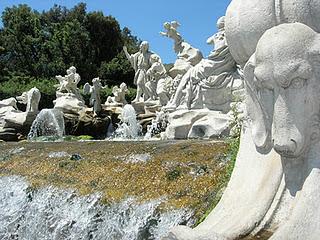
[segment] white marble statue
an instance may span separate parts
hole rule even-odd
[[[98,116],[102,109],[101,102],[101,89],[105,88],[101,85],[101,80],[98,78],[94,78],[92,81],[92,86],[88,83],[85,84],[83,90],[84,94],[90,94],[90,105],[93,106],[93,110],[94,116]]]
[[[68,113],[77,114],[85,108],[85,106],[83,98],[78,87],[79,86],[77,86],[81,79],[80,75],[76,72],[76,68],[72,65],[66,72],[68,73],[64,76],[59,75],[55,78],[60,82],[58,83],[60,84],[56,85],[57,89],[56,94],[57,99],[55,100],[54,101],[54,108],[56,108],[60,110],[64,113]]]
[[[15,97],[19,103],[26,105],[26,109],[24,112],[18,109],[15,104],[17,102],[12,100],[13,106],[11,105],[4,107],[0,108],[0,125],[3,129],[10,128],[21,129],[23,126],[30,125],[35,118],[39,111],[38,108],[41,96],[40,90],[35,87],[24,93],[20,96]]]
[[[189,69],[186,74],[184,74],[181,80],[173,98],[166,107],[166,109],[174,110],[179,106],[190,109],[200,108],[208,108],[214,110],[218,110],[227,112],[230,108],[230,104],[233,86],[235,82],[234,79],[240,77],[237,73],[237,68],[236,63],[231,55],[225,38],[224,21],[224,17],[222,17],[217,21],[218,32],[207,40],[207,43],[214,45],[214,48],[208,57],[208,59],[204,59],[195,66]],[[238,82],[236,88],[241,87],[241,79],[239,84]]]
[[[181,25],[176,21],[172,21],[171,23],[167,22],[164,23],[164,27],[166,31],[167,32],[160,32],[161,35],[164,36],[171,38],[174,42],[174,50],[177,54],[177,59],[172,69],[170,69],[169,74],[174,79],[177,75],[181,74],[182,75],[186,73],[192,66],[194,66],[200,62],[203,57],[201,52],[197,49],[193,47],[189,44],[183,40],[182,36],[178,33],[177,28]]]
[[[163,25],[166,32],[160,32],[160,35],[170,38],[174,40],[174,51],[178,54],[179,54],[181,50],[180,47],[181,43],[184,41],[182,37],[178,31],[177,32],[177,28],[181,25],[176,21],[172,21],[171,23],[167,22],[166,21]]]
[[[60,93],[70,93],[75,94],[80,100],[81,98],[80,92],[77,86],[81,79],[80,75],[76,72],[76,68],[73,66],[71,66],[66,72],[68,73],[64,76],[59,75],[55,78],[59,81],[59,85],[55,85],[57,86],[57,91]]]
[[[19,103],[26,104],[26,111],[24,112],[39,112],[39,110],[38,108],[41,96],[39,89],[35,88],[33,88],[26,92],[25,92],[20,96],[16,97]]]
[[[125,96],[128,92],[128,90],[127,86],[123,81],[123,84],[122,82],[118,88],[118,86],[114,86],[112,90],[113,97],[111,96],[108,97],[106,103],[105,101],[105,105],[116,105],[123,106],[127,104],[127,102]]]
[[[146,84],[146,87],[151,97],[151,100],[155,100],[159,99],[160,103],[161,106],[165,106],[168,103],[169,99],[169,91],[168,87],[171,83],[172,82],[172,78],[168,75],[164,65],[163,65],[159,56],[155,54],[152,54],[150,60],[152,65],[151,66],[148,70],[147,72],[148,80]]]
[[[231,54],[232,54],[237,63],[243,67],[254,52],[258,41],[265,31],[273,27],[282,23],[289,23],[300,22],[309,26],[319,33],[320,31],[320,2],[317,0],[277,0],[273,1],[269,0],[232,0],[226,12],[226,34]]]
[[[201,224],[192,230],[186,227],[177,227],[170,232],[166,240],[211,240],[240,239],[248,235],[255,235],[262,231],[268,231],[271,240],[295,239],[308,240],[318,239],[320,234],[320,210],[319,206],[320,192],[320,109],[320,35],[311,28],[301,23],[288,23],[274,27],[264,33],[257,44],[256,50],[244,68],[244,74],[246,89],[246,110],[248,118],[242,133],[240,148],[232,177],[218,205]],[[320,4],[316,10],[320,11]]]
[[[147,81],[147,72],[150,67],[151,67],[151,63],[150,58],[153,53],[149,51],[149,44],[147,41],[143,41],[140,45],[140,48],[139,52],[130,55],[127,50],[126,46],[123,47],[123,49],[127,58],[131,64],[135,71],[134,84],[138,85],[137,86],[137,93],[135,98],[133,102],[142,102],[148,99],[151,96],[148,96],[148,92],[146,89],[145,85]]]

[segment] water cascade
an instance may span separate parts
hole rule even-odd
[[[62,138],[65,133],[65,126],[63,114],[62,112],[56,109],[42,109],[32,124],[30,131],[28,135],[28,139],[31,140],[35,139],[42,136],[49,137],[53,137]]]
[[[191,223],[190,217],[192,212],[185,210],[172,210],[165,212],[159,210],[159,206],[163,200],[156,200],[144,203],[138,203],[133,199],[126,199],[119,203],[114,203],[107,205],[101,205],[98,194],[80,197],[70,190],[62,190],[52,187],[48,187],[36,190],[30,188],[28,184],[21,176],[0,177],[0,239],[38,239],[49,240],[68,239],[123,240],[162,239],[173,226],[186,222]]]

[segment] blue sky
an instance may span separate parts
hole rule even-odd
[[[105,15],[112,15],[117,19],[122,27],[127,27],[131,30],[133,34],[144,40],[149,41],[151,50],[159,54],[165,63],[175,62],[176,56],[173,49],[173,41],[165,37],[160,36],[159,32],[163,30],[163,22],[168,21],[176,20],[181,23],[180,32],[185,40],[195,47],[200,49],[205,57],[208,55],[212,47],[206,44],[206,39],[217,31],[216,26],[216,21],[220,16],[224,15],[227,7],[232,0],[160,0],[156,1],[150,0],[85,0],[81,1],[77,0],[0,0],[0,13],[6,8],[11,6],[24,3],[39,11],[46,10],[53,6],[55,3],[70,8],[80,2],[86,2],[88,11],[103,11]]]

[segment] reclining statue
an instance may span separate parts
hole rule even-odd
[[[246,110],[248,118],[242,133],[240,148],[232,177],[218,205],[200,225],[192,230],[186,227],[178,227],[172,230],[166,239],[175,240],[207,240],[240,239],[248,235],[254,235],[262,231],[269,232],[270,240],[295,239],[314,240],[320,237],[320,210],[319,206],[320,192],[320,59],[320,35],[311,28],[301,23],[289,23],[274,27],[264,33],[257,45],[256,51],[244,68],[244,76],[246,88]]]
[[[207,40],[207,43],[214,45],[214,49],[208,57],[208,59],[204,59],[195,66],[189,69],[180,82],[173,98],[166,107],[165,109],[174,110],[185,101],[187,106],[188,109],[193,108],[193,105],[203,109],[201,93],[202,89],[220,89],[227,88],[228,85],[233,82],[237,69],[236,63],[230,53],[225,37],[225,33],[224,26],[225,26],[224,17],[221,17],[217,22],[218,32]],[[213,98],[218,96],[212,96]]]

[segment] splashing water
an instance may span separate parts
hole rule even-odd
[[[159,211],[159,206],[163,200],[156,200],[144,203],[138,203],[133,199],[129,198],[119,203],[112,204],[107,206],[99,203],[100,198],[98,194],[91,195],[83,197],[79,197],[71,190],[65,191],[50,187],[43,188],[38,190],[32,190],[27,183],[22,177],[14,176],[0,178],[0,239],[14,239],[21,240],[28,239],[57,240],[61,239],[76,240],[85,239],[106,240],[159,240],[166,235],[169,230],[174,226],[182,223],[182,222],[191,224],[191,212],[187,210],[173,210],[165,212]]]
[[[128,104],[126,104],[123,108],[121,116],[121,123],[115,131],[113,136],[117,139],[123,140],[128,139],[137,139],[141,136],[142,132],[142,128],[137,119],[135,110],[132,105]]]
[[[29,140],[33,140],[37,138],[37,137],[46,136],[61,138],[64,135],[65,131],[65,127],[63,113],[60,111],[56,109],[43,109],[37,116],[33,123],[32,124],[28,137]]]
[[[146,140],[150,140],[154,137],[153,136],[160,134],[160,133],[165,131],[168,124],[168,117],[169,117],[167,112],[162,112],[156,112],[156,117],[153,121],[152,119],[151,125],[148,125],[147,127],[147,131],[144,138]]]

